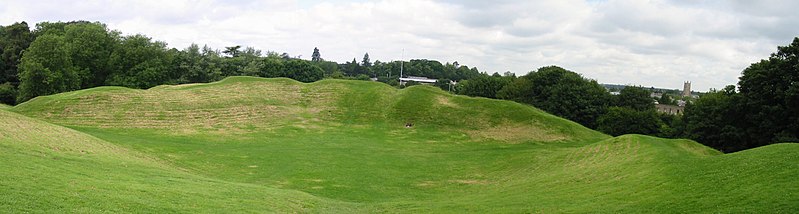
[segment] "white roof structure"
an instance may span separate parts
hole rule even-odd
[[[409,76],[406,78],[400,78],[398,79],[402,82],[407,82],[412,81],[426,83],[434,83],[438,80],[436,79],[430,79],[426,77]]]

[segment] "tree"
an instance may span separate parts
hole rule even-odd
[[[112,71],[106,81],[106,85],[115,85],[136,88],[149,88],[161,84],[172,83],[176,83],[178,79],[171,79],[170,76],[176,76],[171,73],[176,71],[170,67],[174,57],[173,52],[169,52],[166,47],[166,43],[158,41],[152,41],[150,38],[140,34],[124,37],[117,48],[115,48],[109,59],[109,67]]]
[[[762,60],[746,68],[739,80],[740,92],[744,98],[744,103],[748,112],[745,113],[747,121],[752,121],[752,126],[747,128],[747,135],[756,137],[752,143],[756,145],[765,145],[773,143],[790,141],[799,143],[799,95],[799,37],[796,37],[790,45],[778,47],[778,52],[771,54],[768,60]]]
[[[444,75],[445,66],[439,62],[434,60],[420,59],[414,59],[404,64],[404,75],[409,76],[421,76],[436,79],[446,78],[451,79],[451,78]]]
[[[409,82],[405,82],[401,87],[406,88],[411,86],[420,85],[422,84],[420,82],[412,81],[407,81]]]
[[[357,80],[368,81],[370,80],[370,77],[364,74],[360,74],[356,76],[351,79]]]
[[[339,71],[339,67],[338,63],[334,62],[326,61],[321,61],[319,62],[313,62],[313,64],[323,69],[325,76],[330,76],[335,73],[342,73]]]
[[[16,87],[15,87],[9,82],[5,82],[7,83],[0,84],[0,103],[4,103],[10,105],[14,105],[16,101],[17,93]]]
[[[222,52],[230,57],[237,57],[240,55],[241,51],[239,50],[241,47],[240,45],[236,45],[238,46],[225,47],[225,50]]]
[[[512,79],[499,76],[500,77],[484,75],[473,79],[463,81],[460,83],[461,87],[457,90],[461,94],[471,96],[477,96],[496,99],[498,92],[513,81]]]
[[[15,87],[19,84],[18,71],[18,66],[20,62],[23,50],[28,48],[35,37],[31,32],[27,22],[20,22],[4,27],[0,31],[0,83],[9,82]]]
[[[658,102],[659,104],[670,105],[676,105],[675,101],[672,99],[670,95],[666,94],[662,94],[660,98],[659,97]]]
[[[787,46],[779,46],[777,51],[768,58],[752,64],[743,71],[738,83],[739,87],[737,93],[735,86],[727,86],[721,91],[712,91],[704,95],[692,104],[687,105],[683,119],[687,136],[701,143],[726,152],[733,152],[774,143],[787,142],[799,142],[799,85],[799,36]]]
[[[287,77],[303,82],[312,82],[320,80],[325,76],[321,68],[310,63],[310,62],[303,60],[296,59],[294,60],[290,60],[285,64],[286,76]]]
[[[359,74],[363,74],[362,70],[363,70],[361,66],[358,63],[354,57],[353,60],[342,65],[342,71],[348,76],[356,76]]]
[[[597,119],[597,130],[610,135],[617,136],[625,134],[642,134],[651,135],[659,133],[662,123],[659,118],[657,113],[654,109],[648,110],[637,110],[625,107],[609,107],[606,114],[604,114]]]
[[[364,53],[366,54],[364,55],[362,60],[361,65],[362,66],[366,68],[371,67],[372,65],[371,61],[370,60],[369,55],[368,53]]]
[[[516,79],[508,86],[504,88],[497,93],[498,97],[532,105],[550,113],[579,123],[590,128],[596,128],[596,121],[599,116],[605,113],[610,102],[610,94],[601,86],[596,81],[583,78],[581,75],[556,66],[549,66],[540,68],[536,71]]]
[[[684,123],[682,119],[682,115],[675,115],[663,113],[658,113],[659,118],[662,123],[660,127],[656,136],[664,138],[685,138],[685,127]]]
[[[191,44],[190,46],[177,53],[175,57],[175,68],[178,74],[177,83],[199,83],[215,81],[221,79],[221,66],[222,60],[218,52],[205,45],[201,50],[197,44]]]
[[[749,144],[753,138],[745,132],[747,126],[742,110],[744,97],[739,93],[735,93],[735,86],[730,85],[721,91],[712,91],[706,94],[692,104],[687,105],[683,117],[685,123],[685,127],[688,137],[710,147],[726,152],[731,152],[751,148]]]
[[[654,101],[650,96],[651,92],[641,87],[631,86],[625,86],[620,92],[617,98],[616,102],[616,106],[629,108],[634,110],[641,111],[655,110]]]
[[[312,62],[321,62],[324,60],[321,57],[321,55],[318,48],[315,47],[312,54],[311,59]]]
[[[227,58],[225,60],[232,63],[229,64],[233,65],[229,71],[222,71],[229,76],[241,75],[254,76],[260,76],[261,71],[264,66],[263,62],[261,59],[261,51],[256,49],[252,47],[247,47],[237,56],[239,57]]]
[[[104,24],[98,23],[79,23],[66,25],[64,28],[64,36],[71,60],[78,74],[81,78],[81,88],[88,88],[102,85],[109,74],[108,61],[118,39],[118,35],[113,32],[109,32]]]
[[[438,87],[445,91],[452,91],[453,87],[451,80],[447,79],[438,79],[434,84],[434,86]]]
[[[264,77],[272,78],[277,77],[286,77],[284,62],[284,60],[278,56],[274,55],[270,55],[263,59],[263,64],[264,66],[261,71],[261,76]]]
[[[458,65],[456,70],[455,75],[456,76],[451,79],[458,81],[465,79],[470,79],[475,78],[480,75],[479,70],[476,68],[469,68],[468,66],[462,65]]]
[[[73,66],[67,50],[63,36],[53,35],[41,35],[35,40],[26,51],[22,58],[20,65],[20,78],[19,95],[16,102],[21,103],[37,96],[53,94],[78,89],[80,85],[80,80]]]

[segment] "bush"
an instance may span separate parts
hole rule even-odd
[[[11,83],[7,82],[3,84],[0,84],[0,103],[2,103],[10,105],[14,105],[16,100],[17,90]]]
[[[662,122],[658,116],[658,113],[654,110],[640,111],[628,108],[618,107],[609,107],[607,113],[599,117],[597,121],[597,129],[602,132],[610,135],[617,136],[627,134],[639,134],[652,135],[660,132]]]
[[[358,75],[353,78],[353,79],[357,80],[361,80],[368,81],[370,80],[370,77],[368,75],[364,74],[358,74]]]
[[[285,67],[286,71],[286,76],[295,80],[308,83],[320,80],[324,77],[324,71],[320,68],[318,66],[314,65],[307,61],[303,60],[291,60],[287,62]]]

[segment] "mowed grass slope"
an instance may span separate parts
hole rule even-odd
[[[164,170],[184,176],[214,181],[220,186],[243,189],[218,195],[236,201],[259,196],[292,195],[273,203],[231,204],[243,210],[271,207],[296,209],[302,211],[365,212],[606,212],[789,211],[799,209],[797,171],[799,148],[794,144],[782,144],[726,155],[688,140],[671,140],[635,135],[613,138],[530,107],[512,102],[450,95],[436,88],[419,86],[398,90],[379,83],[359,81],[327,80],[306,84],[287,79],[236,77],[213,83],[155,87],[147,91],[115,87],[103,87],[36,98],[9,110],[87,133],[102,143],[143,156]],[[295,198],[311,206],[275,206],[295,202]],[[85,173],[90,178],[106,176],[104,171]],[[159,199],[169,201],[173,194]],[[112,203],[95,207],[113,207]]]
[[[76,212],[156,212],[308,212],[319,209],[347,212],[357,211],[351,205],[338,203],[297,191],[277,189],[243,183],[237,183],[199,176],[186,172],[186,170],[136,151],[129,150],[77,131],[33,119],[0,109],[0,173],[0,212],[6,213],[29,212],[48,212],[53,213]]]

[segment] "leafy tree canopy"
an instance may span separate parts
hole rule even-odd
[[[616,106],[629,108],[635,110],[642,111],[653,110],[655,109],[654,102],[650,95],[651,93],[650,91],[641,87],[633,86],[627,86],[621,90],[616,100]]]
[[[556,66],[546,66],[517,79],[497,93],[499,98],[513,100],[518,102],[530,104],[548,112],[577,122],[591,128],[596,128],[595,123],[598,117],[606,112],[607,108],[610,104],[610,94],[594,80],[586,79],[578,74]]]
[[[32,43],[23,56],[20,66],[20,78],[19,95],[17,99],[18,104],[34,97],[79,89],[80,83],[81,82],[72,64],[63,36],[49,34],[40,36]]]

